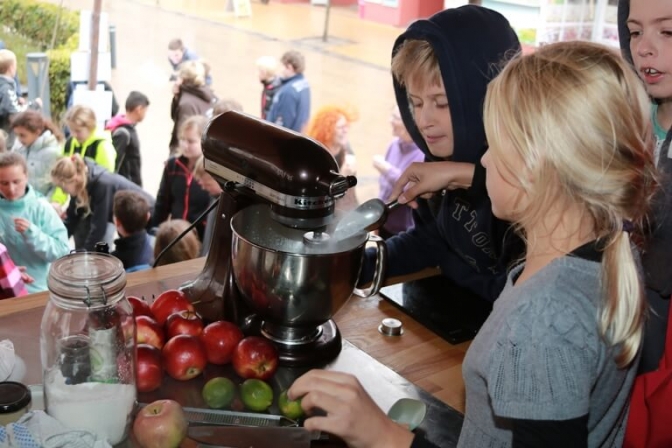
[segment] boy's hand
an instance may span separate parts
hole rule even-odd
[[[16,231],[22,234],[28,230],[30,228],[31,224],[29,221],[23,218],[13,218],[14,223]]]
[[[304,427],[309,430],[325,431],[341,438],[352,448],[407,448],[411,445],[414,435],[407,429],[388,418],[362,387],[356,377],[345,373],[321,370],[312,370],[296,380],[289,390],[288,395],[291,400],[301,397],[301,406],[310,416],[304,421]],[[312,416],[313,410],[322,410]]]
[[[415,162],[406,169],[395,184],[388,200],[398,199],[399,203],[408,205],[413,208],[417,208],[416,197],[428,198],[437,192],[445,189],[452,190],[462,188],[469,188],[474,174],[474,164],[446,161],[438,162]]]

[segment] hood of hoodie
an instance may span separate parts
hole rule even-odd
[[[100,176],[104,173],[109,171],[104,168],[89,159],[85,158],[84,160],[88,169],[87,188],[90,191],[92,184],[97,181]]]
[[[133,126],[135,123],[128,119],[125,114],[121,114],[115,116],[108,121],[105,127],[105,130],[112,131],[119,127],[124,125]]]
[[[5,86],[10,86],[12,90],[15,89],[15,80],[5,75],[0,75],[0,91],[1,89],[2,91]]]
[[[214,100],[214,95],[210,88],[206,86],[199,86],[181,85],[180,88],[181,93],[188,93],[197,97],[209,103]]]
[[[627,25],[627,21],[629,14],[629,8],[630,0],[619,0],[618,2],[617,21],[619,38],[619,42],[623,57],[633,66],[633,61],[630,46],[630,34]]]
[[[451,161],[477,163],[487,148],[482,116],[482,111],[488,82],[496,76],[503,61],[520,52],[520,45],[517,37],[506,18],[493,10],[473,5],[444,10],[427,19],[419,20],[410,25],[406,31],[397,38],[393,48],[393,56],[406,40],[425,40],[429,42],[437,57],[442,78],[447,94],[453,129],[454,149]],[[406,88],[394,80],[395,95],[405,125],[416,144],[422,149],[428,160],[438,160],[429,150],[412,116]]]
[[[55,136],[49,130],[45,130],[29,147],[28,149],[38,151],[45,148],[50,147],[59,146],[60,144]]]

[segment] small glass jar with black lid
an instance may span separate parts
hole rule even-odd
[[[28,388],[21,383],[8,381],[9,382],[0,382],[0,427],[17,421],[28,411],[31,401],[31,394]]]

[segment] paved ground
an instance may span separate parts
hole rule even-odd
[[[116,27],[117,63],[112,82],[121,104],[130,90],[139,90],[148,95],[152,104],[145,122],[138,126],[143,152],[143,175],[147,189],[154,194],[158,187],[172,124],[169,112],[171,93],[168,79],[170,70],[166,55],[167,42],[172,38],[179,37],[211,63],[215,90],[219,97],[231,97],[240,101],[247,112],[258,115],[260,86],[256,77],[255,60],[262,55],[279,56],[288,49],[298,49],[305,54],[307,62],[306,76],[311,81],[313,94],[312,108],[331,103],[354,105],[361,116],[351,129],[351,142],[357,156],[360,185],[357,190],[358,199],[364,200],[377,195],[377,173],[372,166],[373,155],[384,152],[391,137],[388,116],[394,101],[389,70],[389,56],[394,40],[402,30],[359,19],[354,8],[332,8],[328,43],[322,42],[325,8],[306,4],[283,4],[272,1],[269,5],[253,2],[253,15],[247,18],[238,18],[224,11],[227,0],[104,0],[103,7]],[[92,0],[63,0],[64,6],[74,9],[91,8]],[[61,0],[49,0],[57,4]]]

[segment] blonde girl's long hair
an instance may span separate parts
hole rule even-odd
[[[563,42],[542,47],[533,54],[512,60],[489,86],[485,102],[484,116],[487,141],[506,143],[490,146],[505,170],[514,175],[529,199],[528,205],[515,212],[517,229],[525,228],[542,220],[550,204],[577,204],[584,209],[584,216],[594,223],[595,234],[604,246],[601,280],[603,297],[599,319],[600,333],[615,348],[617,366],[624,367],[634,360],[641,344],[645,311],[643,286],[632,251],[628,226],[641,231],[651,199],[657,186],[648,98],[638,78],[613,50],[601,45],[585,42]],[[513,153],[524,163],[524,169],[516,171],[504,152]]]
[[[85,210],[85,216],[91,213],[90,204],[90,200],[87,189],[88,168],[81,156],[78,153],[71,156],[60,158],[56,163],[51,172],[51,176],[55,184],[61,188],[66,183],[72,183],[74,186],[77,207]]]

